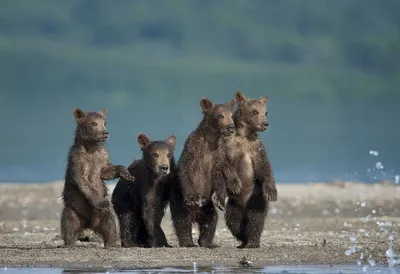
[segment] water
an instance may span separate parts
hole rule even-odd
[[[85,273],[89,274],[100,273],[200,273],[272,273],[277,274],[302,273],[306,274],[323,273],[338,273],[345,274],[366,273],[395,274],[400,273],[400,269],[396,269],[383,267],[359,267],[351,265],[352,266],[334,266],[318,265],[316,266],[270,266],[262,268],[236,267],[213,266],[211,267],[199,267],[175,268],[171,267],[155,268],[129,269],[72,269],[50,268],[1,268],[0,273],[8,274],[9,273],[23,274],[28,273],[37,274],[41,273],[46,274],[73,273],[78,274]]]
[[[397,137],[400,133],[397,121],[394,117],[398,112],[398,104],[386,102],[381,106],[386,111],[380,111],[378,107],[361,106],[354,110],[357,103],[353,101],[345,102],[338,107],[327,104],[315,105],[310,102],[279,100],[272,97],[269,108],[271,128],[260,135],[267,147],[277,182],[290,182],[329,181],[333,179],[354,180],[365,182],[376,182],[380,180],[400,181],[399,160],[400,148]],[[19,104],[19,108],[0,109],[0,115],[13,117],[2,121],[2,127],[7,129],[0,134],[0,182],[38,182],[62,179],[64,175],[68,150],[72,143],[75,126],[72,110],[83,98],[69,94],[44,101],[20,94],[15,96],[24,101],[10,101],[10,106]],[[207,95],[202,93],[192,97],[180,96],[177,102],[178,94],[170,94],[168,98],[159,99],[156,94],[149,94],[131,102],[125,107],[114,107],[107,101],[92,105],[82,104],[83,110],[99,110],[106,106],[109,110],[107,123],[112,137],[107,143],[112,163],[129,165],[133,158],[140,158],[140,150],[135,137],[140,132],[144,132],[154,139],[161,139],[173,134],[177,136],[176,159],[180,156],[184,142],[188,135],[197,125],[202,117],[199,102],[201,97]],[[233,97],[234,90],[228,89],[222,93],[208,94],[216,102],[223,102]],[[248,96],[259,97],[260,93],[248,92]],[[29,117],[32,122],[26,123],[23,117]],[[167,120],[160,121],[164,115]],[[29,140],[25,135],[29,132]]]

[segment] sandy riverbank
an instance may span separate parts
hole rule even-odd
[[[59,216],[61,209],[61,196],[62,182],[36,184],[0,184],[0,267],[46,266],[55,267],[119,267],[188,266],[195,262],[199,265],[223,264],[229,266],[237,266],[240,259],[245,255],[257,266],[270,265],[325,264],[355,264],[363,252],[362,264],[368,264],[367,259],[371,258],[379,265],[386,264],[385,252],[389,246],[387,231],[392,232],[394,237],[394,248],[399,254],[400,210],[400,186],[390,185],[367,185],[354,183],[340,184],[278,184],[279,201],[271,204],[262,239],[262,247],[258,249],[239,250],[234,247],[238,244],[225,227],[221,214],[215,240],[221,247],[213,250],[198,248],[178,248],[168,212],[162,224],[169,241],[175,248],[165,248],[149,249],[139,248],[127,249],[119,248],[108,250],[103,249],[100,239],[95,236],[90,243],[78,243],[78,247],[73,250],[61,248],[62,244],[59,234]],[[355,245],[356,251],[348,256],[344,253]],[[194,228],[194,236],[197,240],[198,233]],[[115,185],[109,184],[110,192]]]

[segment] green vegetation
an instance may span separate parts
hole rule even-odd
[[[398,93],[400,81],[400,0],[184,0],[10,0],[2,0],[0,12],[0,89],[3,97],[12,92],[26,92],[62,94],[66,92],[95,92],[115,93],[112,97],[115,104],[123,104],[131,97],[150,92],[164,96],[184,94],[198,98],[198,93],[222,91],[231,93],[237,88],[251,91],[262,90],[276,97],[302,97],[312,99],[333,101],[356,97],[362,99],[391,96]]]

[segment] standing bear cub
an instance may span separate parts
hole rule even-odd
[[[130,174],[137,179],[132,183],[124,179],[120,179],[115,188],[112,195],[112,202],[120,224],[120,229],[121,243],[123,247],[131,247],[135,246],[148,247],[171,247],[167,242],[165,235],[161,227],[161,223],[169,198],[169,191],[168,180],[169,176],[176,173],[176,168],[173,154],[176,143],[176,137],[172,135],[163,141],[151,141],[144,133],[138,134],[138,142],[143,153],[142,159],[134,161],[128,168]]]
[[[225,104],[214,104],[207,98],[202,98],[200,102],[203,113],[203,118],[195,130],[190,134],[185,142],[178,166],[178,175],[171,180],[171,193],[170,202],[171,216],[180,247],[191,247],[195,246],[193,242],[192,233],[192,223],[198,224],[200,234],[199,235],[198,243],[200,247],[213,248],[218,246],[213,243],[218,218],[218,214],[215,207],[213,199],[217,195],[217,205],[221,206],[225,206],[226,189],[232,189],[232,192],[236,193],[240,192],[240,185],[235,184],[234,180],[230,180],[230,184],[226,185],[222,176],[214,176],[213,171],[215,166],[220,166],[220,163],[223,158],[222,144],[236,131],[232,117],[235,101],[233,100]],[[224,176],[229,175],[229,169],[225,169]],[[234,176],[226,176],[230,178]]]
[[[80,109],[75,109],[73,113],[76,119],[77,125],[74,143],[70,149],[68,157],[68,163],[65,176],[65,182],[62,196],[64,205],[61,216],[61,233],[65,246],[70,247],[74,246],[80,233],[86,229],[90,229],[102,236],[105,248],[112,247],[116,247],[118,240],[116,218],[108,198],[108,190],[103,180],[112,180],[118,177],[133,181],[134,177],[130,176],[128,171],[123,165],[113,165],[109,162],[108,153],[104,145],[109,136],[106,126],[106,117],[107,109],[97,112],[85,112]]]
[[[256,248],[260,247],[260,238],[264,227],[264,223],[268,212],[268,201],[277,201],[277,191],[271,165],[264,146],[259,136],[259,132],[266,131],[268,126],[267,113],[267,97],[264,96],[259,99],[246,98],[240,91],[236,91],[235,99],[238,103],[238,107],[233,116],[236,128],[234,136],[228,140],[225,149],[229,163],[235,170],[240,179],[243,188],[239,194],[232,193],[228,193],[228,201],[226,207],[225,216],[226,224],[229,229],[237,240],[241,241],[241,245],[237,248]]]

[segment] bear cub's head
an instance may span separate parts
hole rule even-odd
[[[106,126],[106,121],[107,109],[105,108],[99,112],[85,112],[79,108],[75,108],[73,112],[77,123],[77,135],[78,139],[83,140],[89,142],[94,142],[94,143],[107,141],[109,137],[109,133]]]
[[[170,174],[172,166],[174,165],[174,158],[173,154],[176,144],[176,137],[173,135],[169,136],[166,140],[160,141],[151,141],[144,133],[140,133],[137,138],[139,144],[143,153],[143,158],[145,162],[153,173],[159,176],[164,176]]]
[[[202,98],[200,102],[201,107],[204,114],[207,117],[209,124],[213,130],[222,134],[223,135],[228,136],[232,135],[235,131],[235,127],[232,115],[233,115],[233,111],[235,106],[235,100],[231,100],[231,101],[225,104],[214,104],[207,98]]]
[[[240,122],[245,123],[247,127],[249,127],[252,131],[257,132],[262,132],[268,129],[269,123],[267,117],[268,112],[267,111],[267,96],[262,96],[261,98],[257,99],[250,98],[246,98],[244,94],[239,91],[237,91],[235,95],[235,99],[238,103],[238,107],[237,111],[239,116]]]

